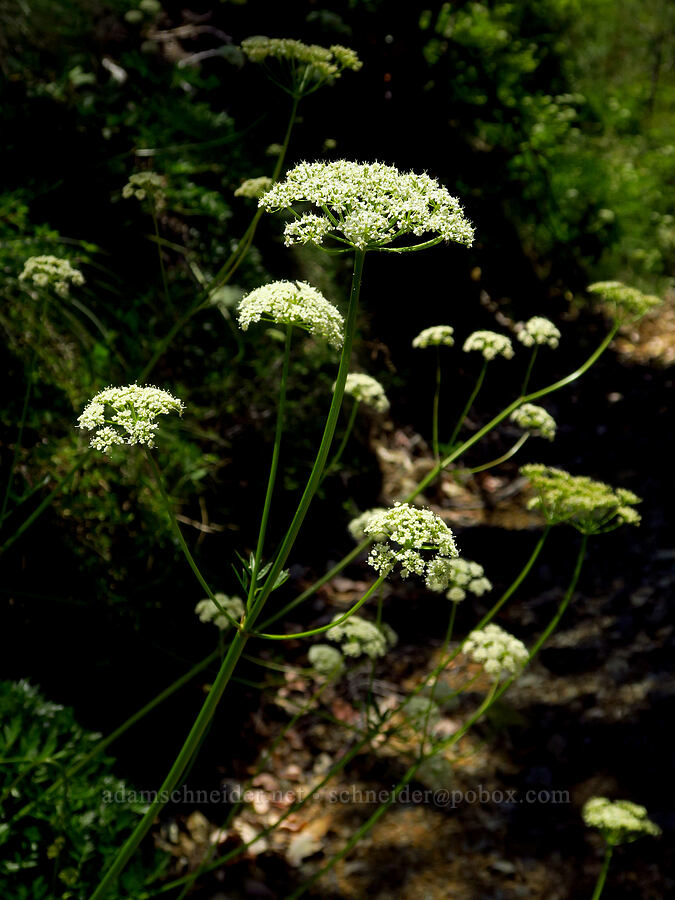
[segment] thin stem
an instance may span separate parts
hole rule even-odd
[[[527,389],[531,375],[538,352],[539,346],[538,344],[534,344],[528,365],[521,390],[521,394],[524,395]]]
[[[160,492],[163,503],[173,531],[177,538],[182,551],[192,571],[209,598],[235,629],[239,629],[240,625],[218,601],[200,571],[187,545],[172,508],[171,503],[165,489],[160,471],[150,450],[146,446],[145,451]]]
[[[599,900],[603,891],[610,866],[614,848],[613,844],[607,844],[602,867],[598,877],[591,900]]]
[[[247,601],[247,609],[251,606],[256,594],[258,577],[261,564],[267,528],[278,467],[285,415],[287,386],[290,361],[293,326],[289,324],[286,328],[286,334],[282,367],[272,458],[263,510],[255,554],[250,586]]]
[[[501,464],[514,456],[524,444],[530,436],[529,433],[524,433],[519,439],[508,451],[501,456],[489,462],[476,467],[471,468],[463,471],[469,474],[475,474],[479,472],[487,470]]]
[[[339,446],[335,454],[326,467],[324,478],[330,474],[337,466],[339,462],[353,430],[359,407],[359,401],[354,399],[347,425]]]
[[[439,670],[433,680],[430,693],[430,702],[426,712],[420,748],[420,761],[424,756],[424,749],[426,741],[433,702],[434,702],[435,693],[441,673]],[[449,620],[441,650],[441,659],[445,656],[452,637],[458,604],[452,601]]]
[[[167,276],[162,253],[162,249],[156,212],[153,204],[151,209],[151,213],[156,241],[160,269],[164,296],[167,306],[173,310],[173,305],[171,301],[168,286]]]
[[[482,386],[485,376],[487,370],[488,360],[484,359],[479,375],[473,390],[470,395],[466,405],[456,425],[449,442],[450,446],[452,447],[463,425],[466,418],[469,413]]]
[[[344,614],[335,620],[328,624],[311,630],[292,634],[273,634],[250,631],[248,635],[269,640],[287,640],[308,637],[325,632],[336,626],[340,625],[358,611],[374,592],[384,582],[386,575],[380,575],[355,605]]]
[[[438,431],[438,426],[439,406],[441,382],[441,374],[440,351],[438,346],[435,347],[436,355],[436,380],[434,397],[433,402],[432,425],[432,448],[434,457],[437,463],[440,461],[440,457]]]

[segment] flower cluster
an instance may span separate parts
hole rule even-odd
[[[96,429],[90,441],[90,446],[106,453],[112,445],[121,444],[134,445],[139,443],[153,448],[155,434],[158,424],[156,420],[159,415],[175,412],[182,416],[184,404],[167,392],[156,387],[133,384],[119,388],[108,388],[98,393],[88,404],[78,419],[78,427],[90,430]]]
[[[514,411],[510,416],[510,420],[523,429],[530,432],[533,435],[540,436],[551,441],[555,438],[556,430],[556,423],[554,419],[546,410],[539,406],[533,404],[525,403]]]
[[[390,644],[384,631],[376,625],[357,615],[353,615],[340,624],[335,625],[326,632],[326,638],[340,644],[342,652],[345,656],[354,657],[365,655],[372,659],[376,659],[385,655]],[[341,618],[340,613],[333,618],[336,620]]]
[[[561,335],[557,327],[549,320],[543,317],[538,316],[534,316],[524,323],[521,323],[517,328],[517,338],[524,346],[529,347],[547,345],[553,349],[557,348]]]
[[[78,286],[83,285],[85,280],[81,272],[73,267],[69,261],[48,255],[42,255],[28,258],[19,277],[19,281],[28,281],[40,288],[52,287],[57,294],[62,297],[68,297],[71,285]]]
[[[612,846],[623,843],[631,842],[644,835],[655,836],[661,835],[661,829],[648,818],[647,810],[643,806],[624,800],[612,801],[603,797],[593,797],[586,802],[582,810],[582,815],[584,822],[587,826],[599,829],[607,843]]]
[[[439,591],[447,589],[446,597],[453,602],[460,602],[466,598],[467,593],[471,593],[477,596],[481,596],[492,589],[492,584],[484,575],[484,570],[482,566],[474,561],[459,558],[448,561],[447,568],[447,581],[443,587],[439,587]]]
[[[327,677],[331,676],[336,677],[341,674],[345,667],[343,655],[339,650],[326,644],[316,644],[309,648],[308,654],[309,662],[318,674]]]
[[[453,327],[446,325],[439,325],[424,329],[412,340],[412,346],[416,348],[426,348],[430,346],[446,346],[450,347],[454,345],[454,340],[453,335],[454,331]]]
[[[122,197],[126,199],[133,198],[142,201],[148,198],[154,205],[158,207],[163,205],[165,197],[165,191],[166,183],[163,177],[154,172],[148,171],[132,174],[127,183],[122,190]]]
[[[367,536],[365,531],[365,527],[370,521],[373,516],[387,511],[387,508],[381,507],[377,507],[366,511],[358,515],[348,523],[348,530],[353,539],[358,542],[364,540]],[[370,535],[370,537],[376,540],[384,540],[387,536],[384,533],[380,534]]]
[[[529,479],[536,494],[529,502],[528,506],[541,512],[549,524],[569,523],[582,533],[590,535],[612,530],[622,524],[639,524],[641,518],[633,507],[641,500],[629,490],[620,488],[614,489],[608,485],[585,476],[573,476],[563,470],[538,464],[521,466],[520,473]]]
[[[195,608],[195,612],[198,616],[200,621],[205,623],[211,622],[221,631],[231,627],[231,621],[222,613],[224,609],[234,621],[240,620],[244,612],[244,605],[241,599],[236,596],[230,597],[222,593],[218,592],[214,594],[218,604],[217,606],[210,597],[199,601]]]
[[[452,532],[441,518],[430,510],[415,508],[406,503],[400,503],[381,513],[374,513],[363,529],[366,535],[386,536],[372,548],[368,557],[369,564],[382,575],[389,574],[398,563],[401,567],[401,577],[406,578],[412,573],[425,577],[426,586],[431,590],[442,590],[447,587],[449,576],[447,569],[448,561],[459,556]]]
[[[287,173],[285,180],[274,185],[259,201],[259,205],[270,212],[306,202],[318,207],[322,214],[306,213],[285,227],[285,244],[308,243],[322,244],[328,235],[340,242],[361,249],[381,249],[401,236],[430,234],[437,243],[443,240],[469,245],[473,242],[473,228],[466,218],[458,201],[434,179],[425,174],[401,173],[394,167],[379,163],[363,164],[342,160],[328,162],[301,163]]]
[[[345,387],[345,393],[351,396],[357,401],[367,406],[380,413],[385,413],[390,409],[390,404],[382,386],[377,380],[366,374],[360,373],[351,373],[347,375]]]
[[[271,178],[267,176],[262,176],[245,180],[234,192],[234,195],[249,198],[260,198],[271,186],[273,182]]]
[[[327,340],[334,348],[341,348],[343,341],[343,318],[335,306],[327,301],[319,291],[305,282],[276,281],[262,286],[254,290],[241,300],[238,307],[238,319],[242,330],[247,330],[250,324],[263,321],[297,326],[320,338]]]
[[[473,661],[482,664],[486,673],[492,676],[497,680],[517,675],[528,660],[529,654],[525,645],[519,640],[496,624],[488,624],[484,628],[472,631],[463,645],[464,652],[470,655]]]
[[[485,330],[481,330],[472,333],[466,340],[463,347],[464,352],[478,351],[482,353],[484,359],[490,361],[500,355],[507,359],[511,359],[514,354],[511,340],[507,337],[501,334],[494,332]]]
[[[586,288],[588,292],[599,297],[611,310],[616,318],[620,320],[625,318],[631,320],[640,318],[662,303],[661,298],[653,295],[647,295],[637,289],[616,281],[605,281],[592,284]]]
[[[279,78],[287,77],[290,71],[290,81],[288,85],[292,92],[297,91],[299,95],[309,93],[327,81],[339,78],[342,72],[347,69],[357,72],[363,65],[354,51],[341,45],[334,45],[328,48],[317,45],[308,45],[293,39],[279,39],[262,36],[253,36],[242,41],[241,48],[250,61],[256,63],[265,63],[269,60],[290,63],[290,68],[279,71]]]

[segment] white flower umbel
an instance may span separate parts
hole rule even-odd
[[[470,633],[463,646],[463,650],[471,657],[473,661],[482,665],[486,673],[498,680],[518,675],[529,658],[528,650],[522,642],[495,624],[488,624],[482,629],[475,630]]]
[[[359,402],[367,406],[380,413],[386,413],[390,407],[390,403],[381,384],[377,380],[366,374],[362,373],[351,373],[347,375],[344,392],[352,397]]]
[[[347,527],[350,534],[355,541],[360,542],[364,540],[367,536],[364,529],[374,515],[386,512],[388,508],[378,507],[366,511],[360,514],[350,521]],[[368,535],[375,540],[384,540],[387,536],[384,534],[376,535]]]
[[[618,844],[631,842],[643,836],[657,836],[661,834],[661,829],[649,819],[646,808],[626,800],[611,801],[604,797],[593,797],[586,802],[582,810],[582,816],[585,824],[589,827],[597,828],[602,834],[608,845],[613,846]]]
[[[326,638],[340,644],[342,652],[345,656],[354,657],[365,655],[372,659],[380,658],[386,654],[388,647],[387,638],[383,631],[374,624],[357,615],[353,615],[344,622],[329,629],[326,633]],[[334,620],[341,618],[340,614],[334,616]]]
[[[338,310],[316,289],[302,281],[278,281],[261,286],[250,293],[240,301],[237,312],[239,324],[245,332],[252,323],[262,321],[297,326],[326,341],[338,349],[342,346],[344,320]]]
[[[605,281],[595,283],[588,286],[587,291],[601,300],[617,320],[637,320],[660,305],[663,301],[657,296],[645,294],[639,290],[617,281]]]
[[[492,584],[484,575],[484,568],[476,562],[460,558],[447,561],[444,577],[440,579],[437,587],[430,588],[439,592],[447,590],[446,597],[453,602],[460,602],[466,598],[467,592],[480,597],[492,589]]]
[[[198,603],[195,608],[195,612],[198,616],[201,622],[207,623],[210,622],[222,631],[230,627],[232,623],[228,619],[221,610],[225,610],[236,622],[240,620],[244,612],[243,600],[236,596],[231,597],[219,592],[214,595],[221,609],[209,598],[205,598]]]
[[[267,176],[262,176],[245,180],[234,192],[234,196],[239,196],[247,198],[260,198],[271,186],[273,182],[271,178]]]
[[[504,335],[492,331],[482,330],[471,333],[466,340],[463,347],[464,352],[478,351],[482,354],[485,360],[490,361],[500,355],[507,359],[511,359],[514,354],[511,340]]]
[[[157,416],[174,412],[182,415],[184,404],[167,392],[156,387],[133,385],[118,388],[110,387],[98,393],[88,404],[78,419],[78,427],[95,431],[90,441],[90,446],[106,453],[112,445],[118,444],[154,446],[155,432],[158,426]]]
[[[316,644],[309,648],[308,654],[309,662],[318,674],[327,677],[336,677],[343,672],[345,665],[343,655],[338,649],[326,644]]]
[[[622,524],[640,524],[640,515],[633,507],[641,501],[635,494],[622,488],[614,489],[608,485],[584,476],[572,476],[566,471],[538,464],[521,466],[520,473],[529,479],[536,494],[529,502],[528,507],[538,510],[551,525],[567,522],[584,534],[590,535],[613,530]]]
[[[365,164],[340,160],[332,162],[303,162],[288,172],[284,181],[275,184],[259,201],[260,206],[270,212],[291,207],[298,203],[308,203],[318,208],[316,213],[305,213],[285,227],[285,244],[307,243],[324,244],[329,235],[340,244],[362,249],[385,249],[395,241],[399,242],[397,250],[413,249],[421,243],[401,246],[399,239],[409,236],[420,238],[425,235],[434,243],[453,241],[469,246],[473,240],[473,228],[466,218],[457,199],[435,180],[426,174],[401,173],[395,167],[377,163]]]
[[[399,564],[401,577],[406,578],[412,573],[424,577],[428,588],[432,590],[444,590],[448,583],[447,562],[459,555],[452,531],[438,515],[428,509],[415,508],[406,503],[397,503],[394,507],[372,516],[363,529],[366,535],[378,536],[385,535],[385,539],[371,548],[367,561],[381,575],[387,575]]]
[[[49,255],[43,255],[29,258],[25,263],[18,280],[30,282],[37,287],[45,289],[53,288],[56,294],[64,298],[68,296],[71,285],[80,286],[84,284],[85,280],[81,272],[72,266],[68,260]]]
[[[516,409],[510,416],[510,420],[524,430],[528,431],[533,435],[542,437],[548,440],[554,440],[556,432],[556,424],[555,420],[546,410],[539,406],[532,404],[526,403]]]
[[[122,190],[122,197],[126,199],[134,198],[140,201],[147,199],[158,208],[164,204],[165,196],[166,181],[164,177],[150,171],[146,171],[133,174],[129,177],[129,180]]]
[[[411,345],[415,348],[426,348],[430,346],[446,346],[450,347],[454,345],[454,340],[453,335],[454,331],[453,327],[446,325],[438,325],[423,329],[413,340]]]
[[[557,327],[549,320],[543,317],[538,316],[534,316],[524,323],[518,324],[516,334],[517,338],[524,346],[529,347],[546,345],[554,349],[558,347],[561,334]]]

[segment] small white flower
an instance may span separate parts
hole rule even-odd
[[[511,359],[514,354],[511,340],[504,335],[490,331],[483,330],[472,333],[466,340],[463,347],[464,352],[478,351],[481,352],[485,360],[492,360],[499,355],[507,359]]]
[[[363,164],[342,160],[327,162],[301,163],[289,171],[284,180],[275,184],[259,201],[260,206],[270,212],[292,207],[297,203],[310,203],[318,209],[316,213],[307,213],[285,227],[286,243],[323,243],[328,235],[359,249],[380,249],[406,235],[449,241],[470,245],[473,240],[473,228],[464,215],[458,200],[427,174],[401,173],[394,167],[379,163]]]
[[[81,272],[72,266],[68,260],[48,255],[42,255],[28,258],[19,277],[19,281],[29,281],[38,287],[43,288],[52,287],[58,295],[65,298],[69,295],[71,285],[82,286],[85,280]]]
[[[326,637],[330,640],[340,643],[342,652],[345,656],[354,657],[365,655],[372,659],[376,659],[385,655],[388,648],[387,638],[381,629],[374,624],[356,615],[352,615],[341,624],[335,625],[326,632]],[[336,614],[334,620],[341,618],[341,614]]]
[[[390,409],[390,404],[382,386],[377,380],[366,374],[362,373],[349,373],[347,377],[345,385],[345,393],[351,396],[357,401],[371,408],[380,413],[385,413]]]
[[[245,180],[234,192],[234,196],[241,196],[247,198],[258,198],[270,188],[273,182],[271,178],[266,176],[262,176]]]
[[[184,404],[167,392],[155,387],[134,385],[118,388],[108,388],[98,393],[88,404],[78,419],[78,427],[95,431],[90,441],[90,446],[106,453],[112,445],[118,444],[154,446],[155,432],[158,426],[156,419],[159,415],[175,412],[182,416]]]
[[[225,630],[231,626],[231,623],[214,602],[210,598],[206,598],[198,602],[195,608],[195,612],[198,616],[201,622],[214,624],[219,630]],[[243,602],[239,597],[235,596],[230,597],[217,591],[214,595],[221,608],[225,610],[235,621],[239,621],[243,615],[244,611],[244,606]]]
[[[465,599],[467,593],[471,593],[477,596],[481,596],[492,589],[492,584],[484,575],[484,569],[479,563],[462,558],[458,558],[449,561],[446,582],[444,586],[438,588],[439,592],[447,589],[446,598],[454,602],[460,602]]]
[[[446,325],[436,325],[423,330],[412,340],[412,346],[416,348],[426,348],[430,346],[446,346],[450,347],[454,345],[454,340],[453,335],[454,331],[453,327]]]
[[[406,503],[397,503],[393,508],[373,515],[363,528],[366,535],[385,535],[386,539],[372,547],[368,559],[369,564],[383,576],[392,571],[398,563],[401,568],[401,577],[406,578],[412,573],[425,577],[427,587],[432,590],[442,590],[447,587],[449,575],[447,569],[448,560],[459,556],[452,532],[441,518],[430,510],[415,508]]]
[[[622,843],[631,842],[642,836],[657,836],[661,834],[661,829],[649,819],[646,807],[624,800],[612,801],[603,797],[593,797],[586,802],[582,810],[582,815],[584,822],[587,826],[599,829],[608,844],[612,846]]]
[[[122,190],[122,197],[126,199],[134,198],[141,201],[147,198],[156,206],[159,207],[163,205],[165,198],[165,194],[166,182],[165,178],[152,171],[145,171],[133,174],[129,178],[129,180]]]
[[[326,677],[331,676],[337,677],[344,670],[345,666],[343,655],[339,650],[326,644],[316,644],[311,646],[308,652],[308,656],[310,663],[317,673]]]
[[[656,296],[645,294],[639,290],[617,281],[606,281],[592,284],[586,288],[588,292],[597,296],[609,306],[617,319],[638,319],[662,304],[662,299]]]
[[[316,289],[304,282],[277,281],[259,287],[243,298],[238,307],[238,320],[243,331],[247,330],[250,325],[261,320],[278,324],[287,324],[302,328],[315,336],[327,340],[333,347],[340,348],[343,342],[343,318],[337,309]]]
[[[365,527],[372,517],[372,516],[386,511],[386,508],[380,507],[373,508],[362,513],[357,516],[349,522],[347,527],[350,534],[355,541],[360,542],[366,538]],[[382,540],[386,537],[385,533],[380,535],[369,535],[376,540]]]
[[[524,346],[529,347],[543,345],[547,345],[554,349],[558,347],[560,336],[560,332],[556,326],[549,320],[543,317],[536,316],[517,326],[517,338]]]
[[[526,403],[517,408],[510,416],[511,421],[524,430],[529,431],[532,435],[536,435],[552,441],[555,437],[556,431],[556,423],[554,419],[546,410],[539,406],[532,404]]]
[[[482,664],[486,673],[498,680],[519,674],[529,658],[528,650],[522,642],[495,624],[488,624],[482,629],[472,631],[464,643],[463,650],[476,662]]]

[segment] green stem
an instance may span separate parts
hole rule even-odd
[[[454,444],[467,416],[469,413],[482,386],[485,376],[487,370],[488,360],[484,359],[480,372],[473,390],[470,395],[466,405],[458,420],[449,442],[450,446]]]
[[[254,601],[257,589],[258,574],[261,566],[264,545],[271,507],[278,467],[285,415],[287,387],[291,350],[293,325],[288,324],[286,328],[286,334],[283,359],[272,457],[266,493],[251,577],[251,581],[247,601],[247,609]]]
[[[359,401],[354,399],[351,412],[348,421],[347,425],[339,446],[335,454],[330,462],[326,467],[324,478],[330,474],[337,466],[340,460],[353,429],[358,411],[359,405]]]
[[[489,462],[476,467],[471,468],[463,471],[469,474],[475,474],[479,472],[487,470],[503,463],[515,455],[524,444],[530,436],[529,433],[524,433],[519,439],[505,454]]]
[[[610,843],[606,847],[602,868],[599,874],[591,900],[598,900],[601,896],[607,877],[611,861],[614,848]]]
[[[220,656],[220,651],[215,651],[194,666],[187,672],[158,694],[140,709],[131,716],[109,735],[96,744],[94,748],[66,771],[58,780],[54,782],[42,792],[40,799],[44,799],[64,781],[72,777],[140,720],[191,680]],[[12,822],[27,814],[37,801],[33,800],[15,814],[10,821]]]
[[[167,306],[171,309],[173,309],[168,287],[167,276],[164,263],[158,225],[157,215],[153,204],[151,212],[157,248],[160,269],[164,296]]]
[[[535,344],[532,351],[526,372],[521,390],[521,394],[524,395],[527,389],[531,375],[537,355],[539,347],[539,345]]]
[[[440,354],[439,347],[435,346],[436,356],[436,380],[434,397],[433,402],[432,425],[432,450],[437,464],[440,460],[438,429],[439,406],[441,382],[441,373]]]
[[[160,492],[163,503],[173,531],[176,536],[182,551],[192,571],[209,598],[235,629],[239,629],[240,625],[218,601],[200,571],[188,547],[174,514],[171,503],[165,489],[160,471],[150,450],[146,447],[145,452]]]
[[[424,759],[424,751],[432,707],[434,701],[435,693],[442,670],[439,670],[436,674],[433,680],[430,693],[430,702],[425,717],[422,737],[420,747],[420,760]],[[452,601],[449,620],[441,650],[441,658],[445,657],[449,645],[452,638],[458,603]]]

